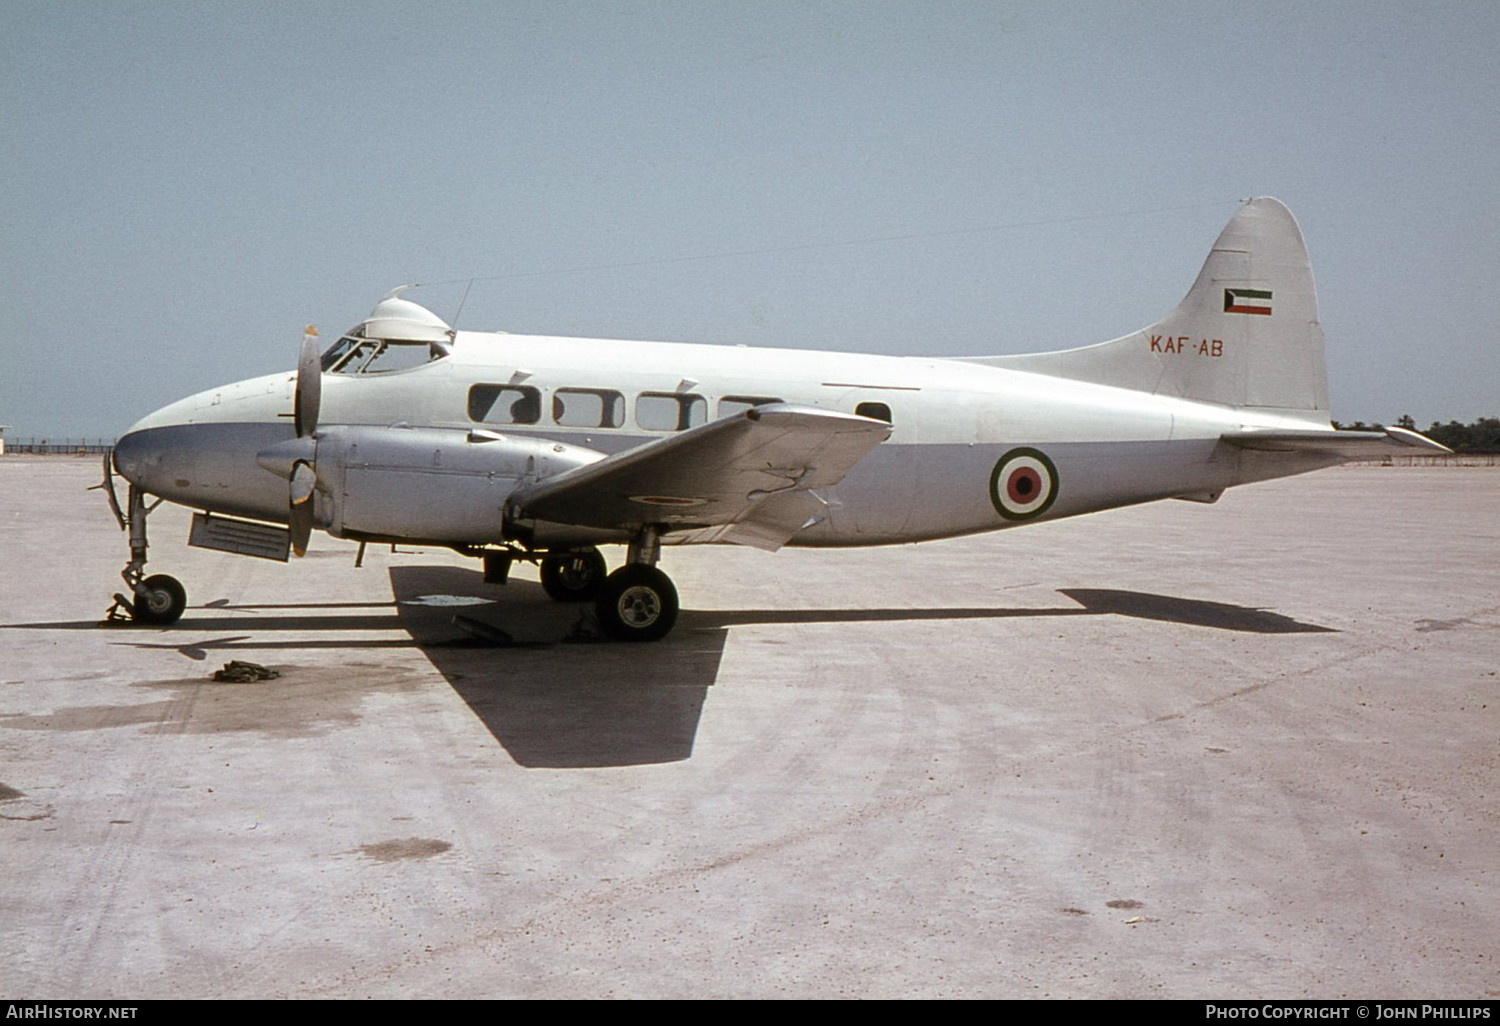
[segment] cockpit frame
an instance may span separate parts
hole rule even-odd
[[[343,336],[321,355],[321,368],[325,373],[350,375],[388,373],[415,369],[448,356],[451,351],[446,344],[431,341],[367,338],[355,331]]]

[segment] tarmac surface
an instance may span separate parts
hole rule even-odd
[[[151,570],[181,578],[191,607],[170,629],[97,627],[128,551],[95,484],[98,458],[0,457],[0,997],[29,999],[225,997],[898,997],[1495,998],[1500,993],[1500,473],[1492,469],[1347,467],[1231,491],[1214,507],[1175,501],[950,542],[863,551],[667,550],[663,561],[685,604],[676,633],[656,646],[567,640],[580,614],[546,600],[528,567],[504,587],[483,585],[477,563],[442,551],[371,550],[357,570],[352,545],[319,535],[308,558],[285,565],[186,547],[188,511],[164,506],[151,517]],[[217,684],[209,675],[233,658],[268,665],[279,678]],[[514,644],[487,644],[453,626],[455,614],[504,630]]]

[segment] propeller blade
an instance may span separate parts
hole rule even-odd
[[[296,434],[299,438],[309,436],[316,430],[321,399],[321,360],[317,345],[316,332],[310,326],[304,337],[298,364],[294,401],[294,415]]]
[[[299,557],[305,555],[313,526],[314,505],[313,501],[316,483],[316,474],[312,466],[305,462],[298,462],[294,467],[290,482],[289,525],[293,552]]]

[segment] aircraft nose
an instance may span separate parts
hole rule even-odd
[[[153,462],[159,463],[159,457],[153,461],[150,443],[144,431],[130,431],[117,440],[113,448],[113,461],[115,470],[130,483],[139,487],[144,487],[149,468]]]
[[[116,471],[132,484],[149,493],[176,500],[178,492],[189,484],[198,463],[191,427],[142,427],[138,424],[117,440],[113,452],[113,462]]]
[[[275,520],[286,515],[287,479],[265,471],[257,462],[257,454],[285,440],[292,427],[286,423],[160,423],[148,418],[132,426],[116,443],[112,458],[115,471],[142,492],[179,504],[234,516]]]

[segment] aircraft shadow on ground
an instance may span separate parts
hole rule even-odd
[[[514,581],[502,588],[484,584],[480,573],[452,566],[401,566],[389,571],[402,625],[452,687],[520,765],[539,767],[601,767],[671,762],[690,758],[706,693],[716,680],[728,630],[679,630],[663,643],[639,645],[589,641],[591,618],[583,605],[553,603],[535,583]],[[468,637],[454,623],[455,616],[467,617],[470,631],[482,627],[483,638]],[[497,604],[466,606],[446,604],[470,597]]]
[[[455,690],[519,764],[530,766],[568,767],[611,766],[676,761],[690,757],[707,691],[715,683],[730,627],[740,625],[1012,618],[1016,617],[1118,615],[1252,633],[1303,633],[1329,630],[1274,613],[1227,604],[1116,590],[1064,589],[1079,607],[1031,609],[971,608],[772,611],[683,611],[676,631],[665,642],[645,645],[547,643],[572,637],[593,622],[583,607],[552,604],[537,585],[515,581],[503,589],[504,602],[458,612],[499,631],[493,641],[455,639],[454,610],[443,601],[495,597],[497,588],[484,584],[479,573],[461,568],[408,566],[390,570],[401,623]]]
[[[839,622],[865,622],[1094,616],[1113,615],[1249,633],[1330,633],[1335,629],[1298,621],[1284,615],[1250,607],[1130,591],[1099,589],[1062,589],[1058,592],[1078,602],[1078,607],[881,609],[779,611],[757,610],[702,612],[683,611],[681,622],[706,627],[724,627],[754,624]]]
[[[1264,610],[1230,604],[1114,589],[1063,589],[1058,592],[1077,604],[1058,607],[769,610],[683,610],[676,631],[662,643],[640,645],[600,642],[587,606],[553,603],[534,582],[514,581],[503,587],[485,584],[479,572],[454,566],[403,566],[390,569],[393,602],[233,606],[223,599],[199,608],[229,615],[189,615],[154,636],[161,640],[128,642],[135,647],[172,649],[199,661],[219,652],[234,657],[260,650],[419,648],[516,762],[529,767],[580,768],[664,763],[691,758],[704,701],[717,678],[730,628],[746,625],[936,621],[1111,615],[1238,632],[1265,634],[1326,633],[1332,629]],[[321,639],[304,635],[319,632],[386,631],[387,637]],[[80,629],[98,626],[95,622],[11,624],[12,629]],[[298,632],[302,638],[266,639],[269,632]],[[213,636],[192,641],[182,636],[194,632]]]

